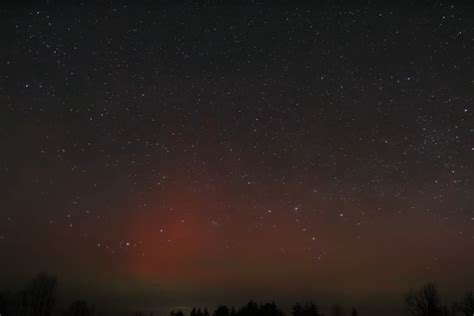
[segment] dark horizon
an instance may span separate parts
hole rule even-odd
[[[122,309],[160,308],[164,311],[179,306],[241,305],[251,300],[266,302],[274,300],[287,314],[292,303],[309,299],[321,304],[339,303],[361,307],[361,315],[401,314],[404,292],[433,280],[446,301],[455,301],[474,286],[474,1],[409,1],[377,3],[372,1],[252,1],[225,3],[209,1],[49,1],[9,1],[0,3],[0,161],[0,289],[19,289],[41,270],[57,276],[63,301],[82,298]]]
[[[0,314],[4,316],[50,316],[54,315],[71,316],[91,316],[96,315],[109,316],[113,315],[154,316],[158,315],[185,316],[281,316],[289,315],[296,316],[328,316],[391,315],[428,316],[471,316],[474,311],[474,291],[466,290],[463,295],[448,301],[442,294],[435,283],[428,282],[416,288],[411,288],[404,293],[398,309],[391,309],[377,308],[372,300],[370,307],[362,304],[357,305],[339,301],[330,303],[312,299],[301,299],[287,306],[277,304],[274,299],[262,302],[252,299],[244,304],[227,304],[221,303],[201,306],[197,305],[175,305],[158,307],[153,305],[136,307],[127,306],[115,303],[109,304],[114,298],[108,296],[85,299],[85,298],[69,300],[60,293],[61,288],[55,275],[40,272],[19,290],[5,289],[0,290]],[[146,299],[145,295],[140,299]]]

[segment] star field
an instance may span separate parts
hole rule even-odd
[[[220,5],[185,2],[178,4],[120,1],[92,3],[4,4],[0,11],[1,35],[0,66],[0,201],[0,251],[10,258],[1,274],[11,284],[43,268],[65,276],[65,287],[91,282],[96,289],[88,295],[108,292],[126,296],[126,303],[154,306],[151,298],[137,303],[135,294],[116,293],[115,286],[122,279],[125,293],[147,293],[162,305],[173,306],[181,296],[186,304],[250,298],[317,296],[335,300],[341,297],[362,302],[375,295],[386,298],[426,280],[436,280],[452,294],[474,282],[474,94],[473,79],[474,25],[472,5],[443,2],[392,5],[324,3]],[[38,266],[25,265],[33,260]]]

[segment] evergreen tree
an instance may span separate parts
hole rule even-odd
[[[295,316],[320,316],[318,307],[316,304],[312,303],[308,303],[304,305],[300,304],[301,303],[296,303],[292,308],[292,315]]]
[[[221,306],[218,306],[214,313],[214,316],[229,316],[229,311],[228,307],[224,305],[219,305]]]

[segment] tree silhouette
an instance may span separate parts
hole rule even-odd
[[[90,316],[93,314],[92,309],[85,301],[79,300],[80,301],[73,302],[69,307],[66,315],[69,316]]]
[[[465,316],[470,316],[474,315],[474,295],[472,291],[468,291],[470,292],[467,292],[459,305],[459,311]]]
[[[229,316],[230,311],[229,310],[227,306],[223,305],[219,305],[216,309],[213,315],[214,316]]]
[[[216,313],[224,315],[237,316],[284,316],[283,311],[279,310],[277,306],[274,302],[266,303],[262,305],[258,305],[257,303],[252,300],[245,305],[238,309],[237,313],[233,307],[229,314],[228,308],[224,306],[220,306],[213,315],[217,316]]]
[[[16,296],[16,300],[15,313],[20,316],[28,316],[29,314],[29,310],[28,306],[29,304],[28,299],[28,295],[26,290],[22,290],[18,292]]]
[[[240,316],[253,316],[258,314],[259,310],[258,305],[252,300],[242,307],[237,311],[237,315]]]
[[[444,306],[441,306],[440,312],[440,316],[454,316],[454,313],[452,314],[447,305],[442,305]]]
[[[267,303],[263,305],[260,306],[259,311],[259,315],[264,316],[284,316],[283,312],[280,311],[274,302],[270,303]]]
[[[351,316],[358,316],[358,312],[354,306],[351,312]]]
[[[40,273],[32,280],[25,290],[20,293],[20,302],[19,315],[32,316],[50,316],[52,313],[55,305],[57,282],[56,277],[44,273]]]
[[[441,315],[442,311],[440,300],[440,296],[436,287],[433,283],[428,283],[418,289],[410,289],[408,293],[405,296],[405,305],[407,310],[410,315],[415,316],[437,316]]]
[[[174,310],[170,312],[170,316],[184,316],[184,313],[180,310],[174,311]]]
[[[9,294],[5,292],[6,293],[0,293],[0,315],[5,316],[3,315],[8,316],[9,314],[10,299]]]
[[[351,312],[351,316],[358,316],[358,312],[354,306]]]
[[[293,306],[291,312],[293,316],[320,316],[318,306],[311,302],[304,305],[297,303]]]
[[[0,316],[46,316],[61,315],[54,311],[57,283],[56,277],[41,272],[33,278],[24,289],[11,295],[7,292],[0,292]],[[460,301],[455,303],[441,304],[441,299],[436,286],[432,283],[428,283],[419,288],[410,290],[404,297],[405,306],[410,316],[474,316],[474,295],[472,291],[466,293]],[[237,309],[220,305],[213,311],[212,316],[286,316],[274,302],[266,303],[260,305],[252,300]],[[92,307],[82,300],[74,301],[64,312],[62,316],[92,316],[93,312]],[[316,304],[310,302],[305,304],[297,303],[291,307],[291,316],[322,316]],[[340,304],[331,305],[330,316],[344,316],[344,310]],[[209,311],[206,306],[203,310],[194,308],[190,311],[190,316],[210,316]],[[169,316],[185,316],[181,310],[172,310]],[[349,316],[359,316],[358,310],[353,306]],[[145,313],[137,312],[133,316],[145,316]]]
[[[299,303],[297,303],[292,307],[291,312],[293,316],[302,316],[303,314],[303,306]]]
[[[331,315],[334,316],[343,316],[344,313],[343,310],[342,306],[338,304],[334,304],[332,307],[331,311]]]

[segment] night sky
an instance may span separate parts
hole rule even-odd
[[[58,275],[63,298],[82,296],[119,309],[165,310],[180,307],[246,303],[251,298],[258,300],[274,299],[283,306],[302,298],[313,299],[321,305],[337,302],[355,304],[366,310],[398,310],[404,291],[432,279],[446,296],[460,294],[474,284],[474,4],[439,1],[415,1],[383,6],[367,2],[298,2],[293,4],[258,2],[238,5],[189,2],[173,3],[108,1],[56,3],[43,1],[37,4],[12,2],[0,6],[0,275],[3,285],[18,286],[40,270]]]

